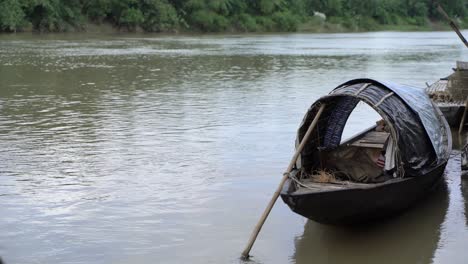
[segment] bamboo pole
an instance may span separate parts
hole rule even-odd
[[[442,7],[438,2],[436,2],[438,11],[449,23],[449,24],[465,45],[467,47],[468,47],[468,43],[461,32],[456,24],[448,15]],[[466,99],[465,100],[465,108],[462,117],[459,127],[458,133],[461,134],[463,130],[466,116],[468,109],[468,98]]]
[[[249,258],[249,254],[252,247],[265,221],[272,209],[275,203],[278,198],[282,188],[287,179],[289,174],[292,170],[298,158],[310,136],[320,117],[325,107],[325,104],[322,104],[319,109],[308,129],[301,142],[296,150],[288,167],[283,175],[283,177],[273,196],[255,227],[243,252],[242,253],[242,258],[247,259]]]
[[[466,99],[465,102],[465,107],[461,120],[459,127],[458,133],[461,134],[463,130],[466,116],[468,109],[468,99]]]
[[[449,24],[461,40],[465,45],[468,49],[468,44],[467,40],[466,40],[456,24],[448,15],[438,2],[437,4],[437,9],[440,14],[449,22]]]

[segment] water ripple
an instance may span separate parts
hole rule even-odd
[[[155,259],[167,263],[238,263],[237,255],[265,202],[269,198],[294,147],[295,131],[310,104],[340,83],[356,77],[382,78],[419,86],[450,73],[455,61],[467,56],[452,32],[420,33],[379,32],[352,34],[316,34],[200,36],[122,35],[0,35],[0,199],[2,203],[0,226],[0,255],[8,263],[153,263]],[[303,230],[304,222],[279,203],[256,247],[257,262],[278,263],[294,262],[295,239]],[[455,242],[443,236],[448,251],[464,240],[457,236]],[[373,122],[365,111],[358,112],[356,119]],[[438,251],[434,259],[449,262],[450,256]],[[441,226],[444,233],[451,234],[451,221]],[[462,216],[455,211],[450,216],[458,225]],[[304,237],[306,248],[312,244]],[[351,125],[351,133],[359,129]]]

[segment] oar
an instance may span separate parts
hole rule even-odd
[[[320,117],[325,107],[325,104],[322,104],[319,109],[302,140],[295,152],[289,165],[281,180],[279,185],[276,190],[273,196],[255,227],[251,235],[246,247],[242,253],[242,258],[247,259],[249,258],[249,254],[252,247],[265,221],[272,209],[278,197],[283,186],[287,179],[289,174],[292,170],[298,158],[310,136]]]
[[[460,39],[465,45],[468,49],[468,41],[466,40],[456,24],[448,15],[442,7],[437,1],[436,3],[438,12],[449,22],[449,24],[458,36]]]
[[[449,24],[465,45],[468,49],[468,41],[466,40],[456,24],[448,15],[439,3],[436,0],[437,9],[440,14],[449,22]],[[465,107],[461,121],[459,127],[458,133],[461,134],[463,130],[466,116],[467,115],[468,107],[468,98],[465,98]]]

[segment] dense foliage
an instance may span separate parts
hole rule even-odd
[[[233,31],[297,31],[300,25],[309,25],[313,27],[319,25],[334,25],[345,30],[372,30],[384,25],[401,25],[426,26],[432,21],[441,20],[433,0],[0,0],[0,31],[11,32],[24,30],[47,31],[59,31],[82,30],[90,22],[98,24],[109,23],[120,29],[132,31],[141,29],[150,32],[198,31],[208,32]],[[456,18],[464,26],[468,25],[468,0],[442,0],[439,1],[450,16]]]

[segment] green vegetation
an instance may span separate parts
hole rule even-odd
[[[436,10],[434,0],[0,0],[0,31],[7,32],[26,31],[57,32],[85,30],[88,23],[100,24],[108,23],[121,30],[131,31],[164,32],[193,31],[198,32],[232,32],[305,31],[361,31],[385,29],[428,29],[436,22],[443,20]],[[468,27],[468,2],[464,0],[441,0],[440,3],[451,17],[455,18],[462,27]]]

